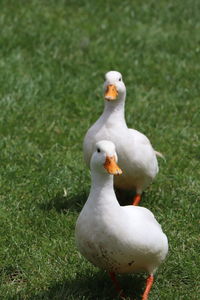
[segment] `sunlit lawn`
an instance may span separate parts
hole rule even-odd
[[[193,0],[161,1],[67,1],[9,0],[0,3],[0,192],[0,299],[85,299],[116,299],[116,294],[106,273],[97,269],[79,255],[74,243],[74,228],[77,217],[88,195],[90,184],[90,174],[83,161],[82,154],[82,143],[84,135],[91,124],[99,117],[103,108],[102,85],[105,72],[114,68],[122,73],[127,89],[126,118],[129,126],[138,129],[147,135],[156,149],[165,155],[166,161],[159,160],[160,170],[159,175],[143,197],[142,205],[151,209],[161,224],[169,239],[170,250],[166,262],[160,267],[149,299],[199,299],[199,260],[200,140],[200,2]],[[120,276],[121,284],[129,295],[139,299],[145,285],[145,276]]]

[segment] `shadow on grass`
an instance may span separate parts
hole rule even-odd
[[[86,201],[88,197],[89,193],[89,191],[84,191],[79,194],[71,196],[66,196],[62,194],[64,193],[59,192],[56,196],[49,200],[49,202],[43,203],[39,205],[40,209],[48,211],[54,209],[59,213],[67,213],[68,210],[76,212],[80,212]],[[120,205],[123,206],[132,204],[134,196],[135,195],[133,191],[127,191],[115,189],[116,196]],[[142,197],[142,201],[146,198],[145,194],[143,192]]]
[[[131,205],[133,204],[133,200],[136,193],[133,191],[135,190],[129,191],[115,189],[116,196],[120,205],[122,206]],[[151,200],[149,196],[149,192],[147,190],[147,193],[145,192],[142,193],[141,198],[141,203],[140,201],[139,206],[146,206],[147,203],[151,203]]]
[[[104,272],[99,271],[98,273],[95,273],[95,277],[91,275],[86,277],[80,276],[73,280],[67,280],[50,286],[48,290],[34,295],[30,296],[29,300],[45,300],[49,299],[54,300],[54,299],[71,300],[76,300],[80,299],[89,300],[108,300],[121,299],[117,294],[107,274]],[[143,292],[145,285],[145,281],[144,276],[140,275],[133,275],[135,276],[127,275],[122,276],[118,276],[118,280],[127,298],[125,299],[137,300],[141,299],[141,295]]]
[[[133,200],[133,199],[135,195],[134,191],[128,191],[122,190],[115,188],[115,193],[118,201],[121,206],[130,205],[132,204]]]
[[[86,192],[79,193],[81,194],[70,196],[66,196],[60,193],[59,192],[56,196],[49,200],[49,202],[43,203],[39,205],[40,209],[48,211],[54,209],[59,213],[67,213],[68,210],[76,212],[80,212],[86,201],[88,196],[88,194],[86,194]]]

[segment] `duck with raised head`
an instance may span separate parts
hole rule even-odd
[[[146,288],[141,299],[146,300],[154,280],[154,274],[159,265],[164,261],[168,251],[168,243],[166,235],[163,232],[161,227],[150,210],[143,207],[130,205],[126,206],[120,206],[116,197],[113,186],[113,175],[118,175],[122,176],[122,171],[117,163],[117,155],[114,144],[110,141],[98,141],[95,146],[93,156],[92,154],[90,165],[92,182],[89,196],[76,222],[75,235],[76,243],[80,253],[88,259],[93,264],[98,267],[108,271],[118,291],[122,292],[116,280],[115,273],[128,273],[144,271],[148,272],[149,276],[146,284]]]
[[[143,191],[152,181],[158,172],[158,164],[156,155],[162,156],[160,153],[154,150],[148,138],[137,130],[128,128],[125,119],[124,113],[126,94],[126,88],[121,73],[115,71],[111,71],[105,74],[104,91],[104,96],[105,100],[104,111],[100,117],[87,132],[84,139],[83,145],[84,159],[89,167],[91,157],[97,141],[106,139],[111,141],[115,144],[118,155],[120,165],[123,169],[123,173],[121,177],[116,177],[114,181],[115,187],[124,190],[135,190],[136,194],[133,200],[133,205],[138,205],[141,199],[141,195]]]

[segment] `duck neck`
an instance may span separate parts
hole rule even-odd
[[[105,203],[114,202],[115,202],[115,195],[113,185],[113,175],[96,172],[91,172],[91,176],[92,182],[91,184],[90,195],[93,200],[94,201],[103,203],[105,200]],[[116,203],[118,203],[117,200]]]
[[[125,101],[125,94],[124,96],[116,100],[110,101],[105,100],[105,104],[104,108],[103,115],[102,115],[105,120],[103,121],[107,120],[111,121],[116,122],[116,119],[125,123],[124,113]]]

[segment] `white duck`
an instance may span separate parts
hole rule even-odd
[[[115,144],[119,160],[119,164],[123,169],[123,175],[115,178],[114,183],[117,188],[128,190],[135,189],[136,193],[133,204],[137,206],[140,201],[142,192],[152,181],[158,172],[158,164],[156,154],[161,156],[161,154],[153,149],[151,144],[148,138],[137,130],[131,129],[128,128],[124,117],[124,110],[126,94],[126,88],[120,73],[116,71],[110,71],[105,76],[104,90],[105,104],[103,113],[100,117],[87,132],[83,142],[84,159],[89,167],[91,157],[95,146],[96,142],[106,139],[111,141]]]
[[[96,266],[107,270],[110,274],[112,279],[115,283],[116,289],[120,290],[115,278],[115,273],[130,273],[136,271],[145,271],[149,273],[145,291],[143,295],[143,300],[147,299],[151,287],[153,283],[154,273],[166,256],[168,251],[168,241],[159,224],[152,213],[146,208],[129,205],[127,206],[120,206],[116,198],[113,186],[113,175],[118,175],[122,173],[116,162],[117,160],[117,155],[115,151],[115,145],[109,141],[101,141],[97,143],[90,163],[92,182],[89,196],[77,220],[75,231],[76,244],[81,254]]]

